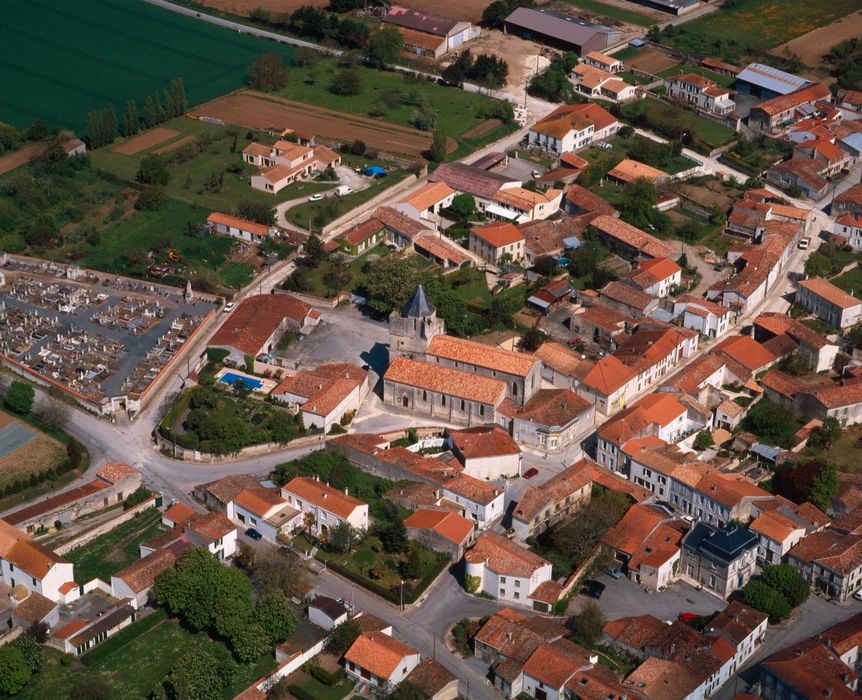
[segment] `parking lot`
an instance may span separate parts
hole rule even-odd
[[[681,612],[690,612],[700,615],[708,615],[724,609],[727,603],[703,590],[699,591],[687,583],[679,581],[663,592],[646,592],[644,588],[625,577],[615,580],[605,573],[593,578],[606,586],[599,602],[607,619],[612,620],[622,617],[649,614],[663,620],[675,620]],[[582,595],[578,595],[572,598],[569,608],[570,613],[577,613],[589,598]]]

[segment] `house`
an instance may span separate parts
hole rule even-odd
[[[458,561],[463,556],[465,549],[471,545],[475,525],[472,521],[452,511],[442,510],[418,509],[404,520],[404,525],[410,538],[435,551],[442,552],[449,555],[454,561]]]
[[[640,257],[651,258],[672,258],[675,250],[666,242],[662,241],[619,219],[602,214],[592,220],[589,225],[598,235],[600,240],[615,252],[629,259],[636,259]]]
[[[742,69],[738,66],[726,62],[716,58],[706,57],[701,60],[700,63],[703,67],[714,72],[731,77],[736,77]]]
[[[798,282],[795,301],[799,306],[829,324],[842,329],[854,325],[859,322],[862,317],[862,302],[821,277],[813,277]]]
[[[464,554],[468,586],[498,599],[523,605],[531,606],[530,596],[541,584],[551,581],[551,563],[494,531],[486,531],[480,535],[473,547]]]
[[[521,473],[522,454],[520,448],[510,434],[498,427],[486,426],[477,426],[472,428],[462,429],[447,428],[445,432],[446,444],[463,467],[463,473],[478,479],[499,479],[505,477],[512,477]]]
[[[423,220],[415,219],[390,206],[383,206],[373,211],[372,218],[378,220],[383,226],[387,240],[400,249],[404,248],[409,249],[417,238],[432,231],[431,227]]]
[[[824,177],[832,177],[836,175],[844,168],[848,167],[850,158],[849,154],[843,150],[831,140],[827,138],[814,138],[794,145],[792,158],[811,159],[821,164],[822,169],[818,173]]]
[[[722,337],[728,330],[733,313],[729,307],[723,306],[707,300],[688,295],[684,295],[675,300],[673,308],[674,317],[681,317],[683,327],[697,331],[705,337],[714,338]]]
[[[270,147],[254,142],[245,148],[242,153],[244,162],[259,167],[260,171],[251,177],[251,187],[275,195],[284,188],[300,180],[311,176],[314,171],[324,171],[327,167],[339,165],[342,157],[324,145],[313,147],[285,140],[278,140]]]
[[[708,637],[721,637],[734,648],[734,654],[731,673],[747,662],[765,641],[768,619],[767,614],[734,600],[710,621],[705,633]]]
[[[637,373],[635,380],[638,392],[653,384],[670,371],[685,358],[692,356],[697,351],[698,337],[693,331],[658,322],[640,323],[633,334],[627,339],[622,341],[613,355]]]
[[[850,246],[854,251],[862,250],[862,216],[847,213],[838,217],[833,227],[833,233],[846,239],[846,244]]]
[[[843,192],[835,195],[832,204],[831,212],[834,217],[846,213],[851,214],[857,217],[862,215],[862,183],[850,187]]]
[[[749,529],[759,537],[758,554],[758,560],[770,564],[776,564],[781,563],[787,554],[806,534],[806,529],[802,524],[779,512],[767,511],[757,516],[749,525]]]
[[[726,357],[745,368],[752,375],[757,374],[773,365],[779,358],[766,347],[749,336],[730,336],[713,347],[711,352],[721,358]]]
[[[530,537],[535,537],[557,523],[571,517],[591,499],[592,474],[585,460],[581,460],[554,476],[539,487],[528,485],[511,514],[513,531],[520,541],[525,541]]]
[[[575,387],[579,373],[579,368],[584,364],[585,360],[581,359],[581,355],[569,347],[555,341],[547,340],[533,354],[542,361],[542,379],[556,387],[570,389]]]
[[[733,92],[710,79],[694,73],[685,73],[672,76],[664,80],[669,97],[682,100],[700,110],[721,116],[728,114],[734,110],[736,105],[731,96]]]
[[[486,215],[501,220],[520,224],[543,220],[557,213],[561,205],[564,191],[560,189],[550,188],[542,193],[520,187],[510,187],[499,191],[494,197],[492,202],[485,207],[484,211]]]
[[[504,19],[504,32],[517,35],[565,51],[573,51],[582,56],[592,51],[599,51],[614,45],[620,41],[620,31],[599,25],[592,24],[569,15],[542,9],[535,9],[524,7],[518,7]]]
[[[571,316],[570,329],[585,341],[594,343],[608,351],[613,352],[627,335],[628,331],[636,325],[637,321],[633,316],[606,305],[586,307],[578,311]]]
[[[767,101],[776,96],[790,94],[812,84],[808,79],[759,63],[751,63],[736,74],[737,90],[741,93],[751,95]]]
[[[74,581],[73,564],[37,542],[28,534],[22,532],[4,520],[0,520],[0,578],[5,585],[11,588],[22,585],[29,592],[36,593],[56,603],[62,596],[65,586]]]
[[[247,474],[241,474],[230,476],[194,487],[193,494],[194,498],[203,503],[207,509],[217,511],[227,515],[228,506],[241,491],[258,487],[259,483],[255,478]]]
[[[625,68],[624,64],[620,60],[597,51],[589,51],[583,58],[583,63],[600,69],[611,74],[623,71]]]
[[[150,591],[158,575],[164,571],[173,567],[182,553],[194,546],[185,538],[180,538],[167,546],[156,550],[139,559],[111,576],[111,589],[113,597],[121,599],[128,598],[133,608],[139,609],[147,603]]]
[[[400,199],[393,207],[402,213],[415,219],[421,219],[436,220],[441,210],[450,206],[457,192],[444,182],[430,182]]]
[[[544,151],[556,154],[569,153],[587,146],[596,141],[604,140],[614,135],[621,127],[619,121],[599,105],[593,103],[561,106],[538,121],[532,126],[528,134],[528,143]]]
[[[456,700],[459,696],[459,679],[433,658],[424,658],[405,679],[412,687],[417,688],[428,700]]]
[[[309,621],[328,631],[347,621],[349,617],[348,610],[344,604],[332,598],[320,595],[316,595],[308,604],[308,615]]]
[[[62,147],[63,151],[67,157],[71,158],[72,157],[85,155],[87,151],[85,142],[77,138],[73,138],[63,142]]]
[[[597,656],[567,639],[561,639],[551,643],[546,643],[537,648],[522,667],[520,683],[523,694],[533,698],[546,698],[550,700],[562,699],[568,697],[567,684],[577,672],[590,670],[598,661]]]
[[[659,297],[668,296],[674,288],[678,288],[681,284],[682,278],[682,268],[676,263],[668,258],[660,257],[639,261],[637,268],[624,277],[624,281],[631,283],[650,296]]]
[[[729,232],[749,237],[753,239],[758,237],[763,230],[767,221],[781,221],[798,224],[803,232],[808,232],[813,219],[811,210],[795,207],[788,204],[767,189],[750,189],[745,192],[743,197],[735,202],[727,223],[727,228]]]
[[[653,505],[634,504],[618,523],[605,534],[601,542],[612,550],[616,559],[622,566],[627,576],[649,590],[663,590],[676,580],[681,556],[681,542],[690,527],[685,521],[673,517],[664,509]]]
[[[602,197],[575,183],[572,183],[566,187],[564,198],[564,209],[566,213],[577,215],[592,213],[604,214],[613,216],[616,211],[613,206]]]
[[[547,314],[554,308],[558,308],[570,300],[574,290],[570,284],[567,275],[560,279],[556,279],[538,289],[527,298],[527,302],[540,309]]]
[[[522,183],[501,173],[491,172],[479,167],[458,162],[440,164],[428,177],[429,183],[444,183],[458,193],[470,194],[475,198],[477,207],[480,212],[493,202],[494,197],[502,190],[514,187],[520,187]]]
[[[770,656],[760,664],[759,695],[767,700],[782,700],[789,697],[800,698],[831,698],[835,700],[851,700],[858,697],[858,661],[860,653],[860,630],[862,626],[862,617],[858,613],[820,632],[813,636],[800,640]]]
[[[842,381],[832,385],[827,384],[819,387],[802,388],[797,392],[794,409],[805,417],[818,419],[822,421],[829,417],[835,417],[842,426],[852,425],[862,421],[862,383],[857,382],[850,384]]]
[[[595,410],[592,404],[568,389],[540,389],[522,408],[509,401],[504,402],[499,409],[501,423],[506,422],[515,440],[547,453],[561,452],[578,443],[592,428],[595,423]]]
[[[479,36],[481,32],[481,28],[466,21],[461,21],[433,13],[421,11],[392,4],[387,14],[382,19],[383,23],[393,25],[404,38],[404,50],[422,55],[438,58],[453,49],[460,47],[466,42]]]
[[[726,525],[722,529],[705,522],[698,522],[682,541],[681,575],[695,586],[702,586],[711,593],[726,600],[730,594],[743,588],[754,573],[758,541],[757,535],[744,528],[734,525]]]
[[[471,256],[462,248],[441,234],[425,233],[413,239],[413,246],[414,252],[427,258],[441,267],[445,270],[453,270],[467,267],[473,263]]]
[[[837,518],[825,529],[809,534],[791,549],[787,556],[787,563],[798,569],[814,591],[841,602],[851,597],[862,585],[862,525],[860,525],[860,511],[856,510]]]
[[[792,186],[798,186],[805,196],[816,201],[822,199],[826,194],[830,183],[825,173],[830,167],[813,158],[794,157],[775,165],[766,172],[766,180],[785,189]]]
[[[814,83],[798,89],[788,94],[780,94],[756,105],[751,108],[748,123],[750,128],[767,134],[771,134],[779,130],[785,125],[816,113],[815,104],[822,101],[828,102],[831,98],[829,88],[820,83]],[[742,94],[745,90],[745,84],[740,79],[744,72],[737,77],[736,90]],[[773,85],[780,84],[776,81]]]
[[[649,657],[625,679],[624,686],[631,692],[636,691],[649,700],[685,700],[702,697],[702,692],[697,694],[701,684],[700,679],[678,663],[655,657]],[[652,0],[638,0],[643,4]]]
[[[269,226],[219,212],[213,212],[207,218],[207,224],[211,232],[235,237],[245,241],[259,243],[271,236],[278,233],[279,229],[273,226]]]
[[[667,179],[669,175],[663,171],[630,158],[627,158],[621,161],[608,171],[607,177],[623,185],[632,184],[641,179],[645,179],[653,183],[659,183]]]
[[[772,312],[765,312],[755,319],[753,325],[754,338],[769,348],[774,339],[787,339],[795,345],[796,351],[812,373],[831,370],[834,366],[838,351],[838,346],[829,342],[826,337],[818,333],[802,322],[788,315]]]
[[[368,505],[359,499],[323,484],[316,478],[297,476],[281,487],[281,495],[291,507],[303,513],[303,527],[307,527],[315,537],[346,522],[355,529],[368,529]]]
[[[183,527],[184,535],[192,546],[206,548],[218,561],[227,560],[235,555],[237,548],[237,530],[234,524],[224,515],[218,512],[208,512],[202,514],[198,514],[189,519]]]
[[[665,622],[649,614],[625,617],[608,621],[603,628],[603,636],[608,643],[635,657],[642,659],[646,656],[645,648],[650,641],[663,633],[666,626]]]
[[[624,364],[612,354],[598,361],[584,373],[577,388],[577,392],[580,396],[593,404],[596,410],[604,415],[609,416],[624,408],[629,394],[634,393],[634,388],[637,372]]]
[[[474,478],[462,473],[458,473],[440,484],[440,490],[447,507],[460,510],[460,515],[475,522],[478,529],[483,529],[504,515],[505,491],[488,482]]]
[[[579,92],[591,97],[608,99],[618,103],[632,100],[638,96],[638,88],[606,71],[585,63],[581,63],[573,68],[570,75]]]
[[[176,502],[163,512],[161,520],[162,524],[169,528],[182,528],[198,511],[193,508],[184,502]]]
[[[56,628],[51,631],[47,644],[66,653],[79,656],[135,621],[136,617],[136,609],[126,600],[117,600],[100,592],[98,597],[94,596],[86,600],[88,612],[68,611],[61,618]]]
[[[254,358],[268,353],[274,350],[285,333],[289,330],[294,330],[305,334],[310,333],[320,320],[320,314],[304,302],[289,294],[252,295],[243,299],[229,315],[209,341],[206,347],[227,350],[232,361],[239,365],[244,365],[246,356]]]
[[[582,239],[586,226],[586,221],[593,216],[587,215],[582,217],[567,217],[550,220],[543,220],[524,223],[518,226],[525,238],[525,243],[524,247],[526,266],[533,266],[537,259],[543,256],[562,257],[565,251],[579,247],[582,243]]]
[[[511,685],[504,682],[507,677],[519,675],[524,664],[538,647],[544,644],[556,641],[569,634],[569,630],[563,625],[553,619],[542,616],[528,617],[510,608],[504,608],[493,613],[477,632],[474,638],[474,655],[492,668],[495,687],[506,695],[511,695]]]
[[[472,227],[469,232],[469,250],[476,255],[495,266],[509,262],[520,262],[524,257],[524,245],[525,239],[523,233],[510,222],[498,222]]]
[[[299,510],[290,506],[277,489],[257,486],[241,490],[228,505],[227,518],[245,528],[255,528],[267,541],[278,542],[278,535],[283,532],[289,533],[302,526],[302,518]]]
[[[517,404],[522,405],[527,401],[539,390],[541,383],[541,364],[539,360],[528,354],[445,335],[438,335],[433,338],[428,346],[425,359],[442,367],[464,370],[483,377],[501,379],[506,383],[507,397]]]
[[[643,319],[657,310],[660,304],[659,299],[639,289],[636,285],[617,280],[613,280],[604,286],[599,292],[599,304],[636,319]],[[590,303],[591,290],[578,296],[585,298],[584,304]],[[621,337],[620,344],[625,341]]]
[[[377,219],[372,217],[351,227],[345,231],[337,235],[335,239],[340,245],[342,251],[354,256],[359,256],[378,245],[383,239],[385,235],[385,226]]]
[[[346,652],[343,659],[346,672],[356,680],[360,680],[384,692],[389,692],[400,683],[419,665],[421,657],[418,651],[388,635],[378,632],[373,632],[360,635]]]
[[[437,317],[435,308],[428,298],[421,283],[406,304],[402,309],[393,311],[389,316],[388,325],[390,339],[389,346],[389,360],[398,355],[417,356],[423,356],[430,342],[434,337],[445,334],[445,325],[443,320]]]
[[[141,486],[141,475],[139,471],[122,462],[112,462],[101,467],[96,473],[96,478],[83,484],[5,515],[3,521],[27,533],[32,534],[41,529],[53,528],[57,522],[66,525],[86,515],[99,512],[113,505],[120,503]]]
[[[627,474],[627,463],[621,452],[624,445],[634,438],[653,436],[667,443],[679,441],[684,435],[701,426],[692,425],[688,418],[688,408],[673,393],[657,392],[645,396],[640,400],[611,417],[597,431],[596,460],[600,465],[617,472]]]
[[[272,398],[300,411],[305,429],[316,428],[328,433],[333,424],[340,423],[357,412],[368,390],[368,372],[355,365],[347,363],[328,363],[311,370],[301,370],[286,379],[271,392]]]
[[[475,374],[468,371],[439,365],[435,363],[419,361],[400,356],[393,359],[383,378],[384,382],[383,400],[387,405],[401,407],[417,414],[439,417],[468,425],[495,421],[497,409],[506,397],[507,385],[503,380]]]

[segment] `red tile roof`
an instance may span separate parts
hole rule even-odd
[[[208,223],[212,225],[220,224],[261,236],[267,235],[272,227],[241,218],[219,212],[212,212],[207,219]],[[266,156],[270,155],[267,151]]]
[[[642,178],[650,181],[654,181],[668,177],[668,173],[632,159],[626,158],[608,171],[607,176],[629,183],[633,183]]]
[[[498,248],[525,240],[523,233],[514,225],[508,222],[498,222],[470,228],[472,234],[484,241],[494,248]]]
[[[849,294],[821,277],[813,277],[806,280],[799,281],[798,285],[838,307],[844,309],[851,308],[856,306],[862,304],[862,301]]]
[[[725,354],[740,363],[751,371],[757,371],[778,359],[762,345],[749,336],[732,336],[722,341],[713,348],[712,352]]]
[[[177,525],[181,525],[199,512],[183,502],[177,502],[164,512],[163,517]]]
[[[476,459],[506,455],[520,454],[520,449],[517,444],[507,432],[498,427],[488,426],[477,426],[472,428],[460,429],[447,429],[447,434],[452,440],[458,452],[466,459]]]
[[[473,522],[451,511],[444,511],[424,509],[419,509],[403,521],[407,529],[432,530],[439,535],[453,544],[460,545],[467,541],[475,527]]]
[[[636,372],[611,355],[603,358],[592,367],[585,375],[582,380],[582,384],[608,397],[637,376]]]
[[[497,347],[459,338],[444,335],[434,337],[428,347],[426,354],[432,356],[441,358],[467,365],[474,365],[499,372],[517,376],[526,377],[539,362],[530,354],[507,350]]]
[[[222,513],[216,511],[212,511],[202,514],[197,514],[187,522],[184,528],[186,532],[191,532],[198,536],[201,540],[207,544],[211,544],[223,537],[236,530],[236,526]]]
[[[576,672],[589,666],[590,652],[566,639],[561,639],[549,644],[544,644],[537,648],[524,665],[523,673],[556,690],[562,689],[566,683]]]
[[[287,318],[298,324],[303,324],[312,307],[289,294],[254,295],[243,300],[229,316],[209,342],[208,346],[233,348],[247,355],[256,356],[263,350],[265,344]]]
[[[486,530],[479,537],[474,547],[464,554],[464,560],[470,563],[482,563],[497,574],[521,577],[530,577],[539,569],[549,565],[548,561],[524,548],[496,532]]]
[[[367,505],[361,500],[344,493],[310,477],[297,476],[283,486],[282,491],[293,495],[305,501],[345,519],[349,518],[356,508]]]
[[[394,673],[405,657],[420,654],[417,650],[381,632],[373,632],[360,635],[344,655],[345,660],[349,661],[366,670],[381,679],[389,679]]]
[[[623,221],[607,215],[601,215],[592,220],[591,225],[600,231],[634,248],[651,257],[670,257],[674,252],[672,247],[667,243],[658,239]]]
[[[123,462],[112,462],[106,464],[96,472],[97,476],[111,484],[115,484],[127,477],[139,474],[138,470]]]
[[[830,93],[829,89],[824,85],[819,83],[815,83],[788,94],[780,95],[760,103],[754,109],[762,111],[770,116],[774,116],[795,108],[803,104],[810,103],[829,97]]]
[[[501,380],[447,367],[431,362],[423,362],[409,359],[405,357],[395,357],[384,375],[384,381],[389,381],[443,394],[495,406],[505,398],[506,384]]]

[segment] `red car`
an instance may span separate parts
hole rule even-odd
[[[689,612],[681,612],[678,617],[679,621],[688,622],[697,619],[698,616],[696,614]]]
[[[539,473],[537,468],[533,467],[528,469],[523,473],[523,477],[527,479],[529,479],[535,476]]]
[[[574,347],[578,345],[585,344],[585,342],[582,338],[578,337],[574,337],[576,338],[569,339],[568,343],[570,347]]]

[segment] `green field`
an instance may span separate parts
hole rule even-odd
[[[671,67],[659,72],[658,77],[667,78],[683,73],[693,73],[712,80],[723,87],[730,87],[735,80],[733,76],[725,75],[708,70],[700,66],[693,64],[679,64]]]
[[[0,99],[0,120],[23,128],[38,119],[51,126],[65,126],[82,132],[88,112],[112,103],[120,110],[127,99],[136,99],[141,109],[145,95],[165,89],[173,77],[182,77],[190,105],[199,104],[243,85],[247,65],[259,54],[274,51],[291,60],[294,48],[235,32],[133,0],[32,0],[3,4],[3,21],[0,25],[0,68],[3,74],[3,95]]]
[[[663,136],[676,139],[683,131],[690,132],[696,150],[710,150],[731,142],[737,136],[733,130],[719,123],[703,118],[692,112],[650,99],[645,99],[623,105],[621,109],[622,116],[636,126],[642,126],[656,131]]]
[[[686,39],[686,35],[695,35],[705,43],[733,41],[750,48],[764,50],[772,48],[834,21],[854,11],[862,9],[862,0],[835,0],[815,2],[788,2],[784,0],[736,0],[731,8],[718,10],[680,26],[680,33],[668,42],[681,47],[690,45]],[[669,37],[664,35],[663,41],[668,41]]]
[[[578,8],[604,16],[613,18],[633,24],[648,27],[655,24],[655,20],[644,14],[627,10],[595,0],[566,0],[564,1],[574,9]]]

